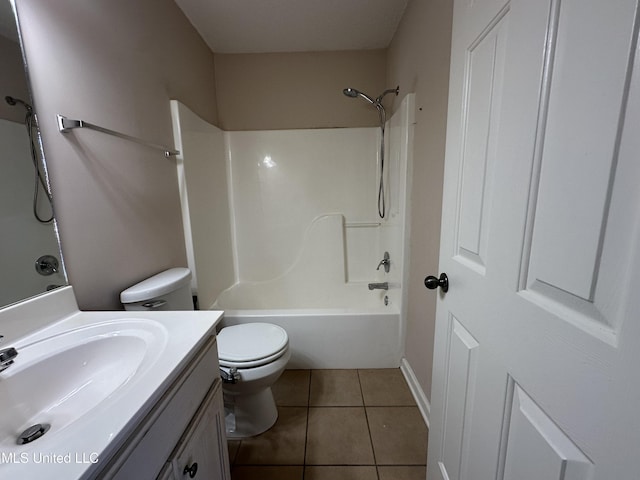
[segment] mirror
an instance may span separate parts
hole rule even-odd
[[[0,94],[0,308],[5,306],[67,284],[61,257],[56,227],[52,209],[43,151],[30,96],[14,14],[9,0],[0,0]]]

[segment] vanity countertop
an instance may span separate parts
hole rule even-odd
[[[18,352],[15,363],[0,374],[0,399],[4,404],[0,413],[0,478],[40,479],[47,478],[82,479],[91,478],[124,443],[132,430],[145,416],[215,331],[223,311],[142,312],[122,311],[98,312],[83,312],[75,309],[63,317],[1,346],[14,346]],[[35,423],[50,424],[50,428],[42,437],[24,445],[17,445],[16,438],[22,430]],[[13,307],[14,317],[23,315]]]

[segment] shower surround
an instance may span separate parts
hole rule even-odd
[[[34,178],[34,167],[30,153],[29,140],[23,124],[0,118],[0,143],[3,149],[3,172],[0,176],[0,244],[0,264],[7,275],[11,272],[11,280],[0,286],[0,307],[46,291],[48,285],[60,285],[66,283],[63,274],[59,272],[46,276],[39,275],[34,267],[37,258],[46,254],[61,258],[52,223],[44,224],[36,221],[33,212]],[[41,190],[38,199],[38,211],[48,216],[51,211],[46,196]]]
[[[380,128],[360,128],[226,132],[204,122],[182,104],[172,101],[176,148],[182,152],[178,164],[189,265],[194,273],[194,290],[198,295],[201,308],[224,308],[226,325],[260,320],[284,326],[292,340],[291,368],[337,368],[398,367],[403,353],[406,262],[407,189],[413,125],[414,95],[406,96],[401,107],[387,123],[385,173],[386,219],[379,219],[377,210]],[[391,270],[376,269],[386,250],[391,254]],[[388,282],[389,290],[368,290],[368,282]]]

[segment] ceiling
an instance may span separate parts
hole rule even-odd
[[[408,0],[174,0],[185,14],[212,50],[217,53],[250,53],[355,50],[386,48],[391,41],[407,4]]]

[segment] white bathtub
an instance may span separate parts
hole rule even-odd
[[[287,368],[327,368],[332,369],[355,368],[395,368],[400,366],[401,354],[401,338],[400,315],[392,306],[387,307],[356,309],[327,309],[225,310],[222,326],[253,322],[266,322],[276,324],[284,328],[288,332],[292,357]]]
[[[399,309],[394,301],[398,287],[391,281],[389,290],[368,290],[367,283],[345,282],[345,265],[335,259],[344,259],[342,232],[344,219],[341,215],[326,215],[314,222],[314,229],[299,260],[282,275],[267,281],[238,283],[222,292],[210,308],[225,311],[222,326],[253,322],[263,322],[276,324],[284,328],[289,336],[292,355],[288,368],[397,368],[400,364],[402,347]],[[384,274],[373,269],[371,281],[382,281]],[[327,239],[339,237],[340,241],[333,244]],[[384,298],[389,295],[390,305],[384,306]]]

